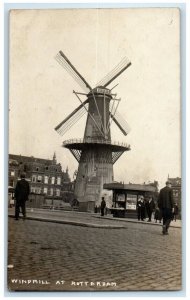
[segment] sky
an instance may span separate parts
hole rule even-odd
[[[179,10],[170,8],[154,9],[76,9],[54,10],[24,10],[12,11],[10,15],[10,56],[9,79],[9,153],[51,159],[56,151],[57,161],[61,163],[64,170],[68,166],[71,179],[78,166],[77,162],[70,152],[62,147],[62,141],[72,138],[83,138],[86,118],[84,117],[63,136],[59,136],[54,129],[60,122],[80,104],[72,90],[82,92],[81,88],[67,72],[58,63],[54,58],[60,49],[65,53],[72,63],[92,87],[120,62],[123,57],[127,56],[132,65],[111,84],[110,88],[119,83],[114,90],[121,99],[118,110],[127,121],[131,129],[126,138],[112,122],[112,140],[125,142],[131,145],[131,151],[125,152],[114,165],[114,180],[119,181],[141,183],[157,180],[161,188],[168,177],[181,177],[181,141],[180,115],[181,111],[180,98],[180,64],[179,41]]]

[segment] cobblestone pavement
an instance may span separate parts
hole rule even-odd
[[[106,228],[94,228],[47,222],[41,222],[33,220],[22,220],[16,221],[12,218],[9,218],[8,237],[8,286],[10,290],[40,291],[88,291],[93,290],[98,291],[129,290],[179,290],[181,287],[181,228],[171,228],[168,236],[162,236],[160,226],[151,226],[148,224],[132,223],[130,222],[126,224],[125,228],[116,229]]]

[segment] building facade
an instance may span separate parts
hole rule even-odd
[[[173,191],[173,195],[174,203],[177,203],[179,210],[179,215],[181,215],[181,178],[178,177],[174,178],[170,178],[169,175],[167,180],[170,181],[172,186],[171,186]]]
[[[9,154],[9,188],[15,188],[17,181],[19,178],[21,173],[24,172],[26,173],[26,178],[30,183],[31,198],[33,199],[35,194],[35,200],[38,194],[39,198],[43,199],[43,204],[58,206],[63,202],[69,202],[72,196],[73,192],[73,185],[71,182],[68,172],[68,167],[64,172],[60,163],[57,162],[55,153],[52,160],[18,155]]]

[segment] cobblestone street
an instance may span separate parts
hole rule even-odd
[[[131,290],[177,290],[181,289],[181,228],[171,227],[168,236],[161,235],[161,227],[148,224],[126,222],[125,227],[117,228],[94,228],[47,222],[32,220],[22,220],[16,221],[12,218],[9,218],[8,255],[8,284],[9,290],[52,291],[79,291],[102,290],[106,291]]]

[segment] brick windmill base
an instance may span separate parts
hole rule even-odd
[[[122,154],[125,151],[129,150],[129,146],[125,144],[122,145],[118,143],[107,143],[99,140],[95,141],[82,142],[82,140],[71,140],[63,142],[63,147],[68,148],[75,157],[79,163],[78,171],[75,185],[74,194],[75,198],[79,201],[79,211],[94,211],[94,206],[99,204],[100,202],[103,191],[103,184],[113,182],[113,165]]]

